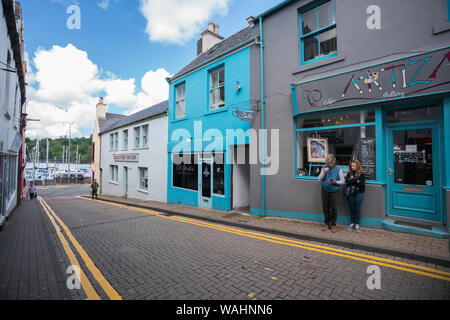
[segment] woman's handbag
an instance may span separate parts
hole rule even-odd
[[[350,197],[351,187],[347,185],[347,186],[344,187],[344,196],[349,197],[349,195]]]
[[[352,185],[346,185],[344,189],[344,194],[346,197],[350,197],[349,196],[357,193],[357,187]]]

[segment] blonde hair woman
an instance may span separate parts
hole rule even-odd
[[[348,189],[348,198],[350,210],[351,223],[348,229],[351,231],[353,227],[358,234],[360,231],[361,208],[364,199],[365,187],[365,175],[362,166],[358,160],[351,161],[347,175],[345,179],[346,184],[345,188]]]

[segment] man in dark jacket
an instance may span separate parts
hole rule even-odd
[[[98,199],[98,188],[99,186],[96,180],[94,179],[92,184],[91,185],[91,191],[92,199]]]
[[[336,166],[336,159],[333,154],[329,154],[326,159],[327,163],[327,166],[323,168],[321,173],[319,176],[319,182],[321,182],[321,190],[323,208],[325,221],[322,230],[323,231],[331,230],[331,232],[336,233],[337,211],[337,205],[339,193],[341,185],[345,184],[345,180],[344,175],[341,169]]]

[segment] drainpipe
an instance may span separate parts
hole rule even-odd
[[[261,129],[263,133],[265,128],[265,116],[264,112],[265,108],[265,103],[264,80],[264,51],[263,32],[262,17],[259,17],[260,37],[260,41],[259,43],[260,47],[261,69]],[[261,145],[262,165],[261,174],[262,178],[261,183],[261,204],[262,216],[265,216],[265,157],[265,139],[264,134],[261,136],[262,141]]]

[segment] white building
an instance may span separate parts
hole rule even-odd
[[[101,147],[100,168],[101,194],[145,200],[151,200],[166,202],[167,198],[167,154],[168,118],[167,114],[168,106],[168,101],[166,101],[119,120],[100,131]]]
[[[19,175],[19,160],[23,139],[21,135],[24,120],[22,116],[25,99],[25,67],[23,61],[23,31],[22,12],[20,4],[12,0],[2,0],[0,8],[0,229],[16,206],[18,198],[18,189],[21,189],[21,182],[18,177]]]

